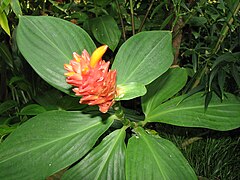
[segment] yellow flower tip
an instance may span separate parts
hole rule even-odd
[[[68,77],[71,76],[75,74],[75,72],[68,72],[63,74]]]
[[[108,47],[107,45],[103,45],[101,46],[94,51],[90,59],[90,65],[92,68],[95,67],[96,64],[101,60],[103,55],[106,51]]]
[[[89,69],[87,66],[86,67],[82,69],[82,74],[87,74],[87,73]]]
[[[69,64],[64,64],[64,68],[68,71],[73,71],[72,66]]]

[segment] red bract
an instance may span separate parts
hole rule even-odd
[[[86,50],[82,51],[82,55],[78,55],[75,51],[73,54],[73,60],[70,61],[70,64],[64,64],[64,67],[68,72],[64,74],[67,76],[66,82],[74,86],[73,90],[77,96],[82,96],[79,102],[83,104],[94,105],[98,105],[101,112],[106,113],[109,109],[114,103],[114,100],[116,92],[116,70],[109,70],[110,63],[103,60],[102,59],[103,54],[105,53],[108,47],[107,45],[103,45],[94,51],[91,57]]]

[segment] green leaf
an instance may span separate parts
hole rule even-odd
[[[11,0],[11,5],[12,9],[16,16],[21,16],[22,14],[21,8],[20,5],[19,0]]]
[[[13,100],[8,100],[0,104],[0,115],[8,110],[10,110],[12,108],[17,106],[17,102]]]
[[[32,104],[28,105],[21,109],[20,113],[18,114],[21,115],[36,115],[41,113],[46,112],[46,110],[43,106],[36,104]]]
[[[147,86],[147,94],[145,94],[142,98],[142,105],[145,115],[147,115],[162,103],[173,96],[174,95],[183,88],[186,83],[187,79],[187,73],[186,69],[182,68],[171,68],[165,73],[153,82]]]
[[[207,19],[205,17],[201,17],[193,16],[189,21],[188,23],[193,26],[204,26],[205,23],[207,23]]]
[[[216,58],[216,59],[213,63],[212,67],[210,68],[212,69],[216,68],[218,66],[224,66],[225,64],[233,62],[233,63],[239,61],[240,57],[240,52],[232,53],[226,52],[228,53],[225,53],[222,55]]]
[[[97,5],[101,6],[105,6],[111,3],[113,1],[111,0],[94,0],[94,3]]]
[[[87,107],[89,105],[85,104],[80,104],[79,101],[79,97],[72,97],[68,95],[67,95],[63,97],[58,101],[57,105],[59,109],[68,110],[82,110],[82,109]]]
[[[226,97],[221,103],[221,99],[217,97],[218,96],[213,93],[211,101],[208,106],[207,110],[205,112],[204,105],[204,101],[205,99],[201,92],[193,95],[185,99],[186,95],[180,96],[173,99],[159,106],[153,111],[148,114],[145,120],[148,122],[161,122],[175,125],[179,126],[196,127],[200,127],[213,129],[218,130],[229,130],[240,127],[240,101],[234,95],[226,93]]]
[[[60,109],[58,105],[59,100],[62,98],[62,93],[59,91],[55,89],[51,89],[53,90],[45,91],[45,93],[44,94],[36,96],[35,98],[34,96],[34,99],[38,104],[42,106],[47,110],[56,110]]]
[[[137,97],[142,96],[147,93],[146,87],[142,84],[134,82],[130,82],[132,83],[124,84],[117,85],[118,96],[114,99],[117,100],[127,100],[132,99]]]
[[[0,5],[0,11],[1,13],[4,9],[5,11],[5,7],[6,9],[10,3],[11,0],[1,0]]]
[[[13,60],[12,55],[9,49],[5,43],[0,43],[0,56],[2,56],[3,61],[5,61],[8,66],[13,69],[14,63],[13,65]]]
[[[69,180],[82,179],[100,179],[105,180],[103,179],[125,180],[125,152],[126,146],[124,141],[125,137],[125,131],[126,127],[122,128],[113,132],[103,139],[103,141],[95,148],[82,160],[78,164],[68,171],[67,171],[63,177],[63,179]]]
[[[8,23],[7,17],[5,13],[4,12],[0,12],[0,25],[5,32],[10,36],[11,36],[10,31],[10,29]]]
[[[85,49],[91,54],[95,48],[95,46],[93,42],[87,33],[82,29],[74,24],[61,19],[56,18],[47,16],[20,16],[20,20],[19,25],[17,29],[17,43],[21,52],[25,58],[38,74],[45,80],[50,84],[56,88],[64,92],[69,93],[68,89],[72,87],[66,83],[64,73],[66,72],[63,67],[65,63],[69,63],[72,58],[72,53],[76,52],[80,54]]]
[[[0,144],[2,140],[2,136],[3,136],[12,132],[16,129],[16,126],[10,126],[4,125],[0,125]]]
[[[100,117],[91,118],[89,115],[85,115],[80,112],[53,111],[49,112],[43,113],[29,120],[14,131],[0,146],[0,180],[23,179],[44,179],[48,176],[70,165],[85,155],[94,145],[99,137],[108,129],[112,122],[110,121],[103,122]]]
[[[98,17],[90,20],[90,27],[93,34],[97,41],[103,44],[104,44],[108,45],[111,50],[114,51],[118,44],[121,36],[121,33],[116,22],[113,18],[112,16],[101,16],[103,17]]]
[[[234,64],[233,63],[231,69],[232,75],[237,85],[238,89],[240,89],[240,73],[236,65]]]
[[[171,179],[193,180],[197,178],[193,170],[190,166],[187,161],[181,153],[175,146],[173,143],[165,139],[147,134],[141,127],[135,129],[137,136],[133,136],[128,142],[126,156],[126,179],[129,180],[137,179],[138,180],[145,180],[149,179],[153,180],[166,179],[172,180]]]
[[[117,54],[111,69],[116,69],[118,74],[117,84],[126,84],[132,82],[137,82],[145,85],[150,83],[166,71],[167,71],[171,64],[173,60],[172,47],[172,42],[171,33],[168,31],[148,31],[144,32],[141,32],[130,38],[121,46]]]

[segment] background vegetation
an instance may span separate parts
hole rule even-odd
[[[110,36],[119,41],[117,47],[113,44],[107,52],[106,57],[113,57],[123,42],[133,35],[145,30],[171,30],[173,34],[174,60],[173,66],[179,66],[187,68],[189,77],[188,82],[181,93],[187,93],[191,95],[201,90],[205,90],[205,106],[207,107],[213,93],[217,94],[221,99],[225,99],[224,92],[229,92],[239,96],[240,92],[240,43],[239,12],[240,4],[239,0],[220,0],[216,1],[206,0],[195,1],[191,0],[186,1],[182,0],[139,0],[135,1],[115,0],[89,0],[83,1],[79,0],[71,1],[60,0],[56,1],[48,0],[13,1],[1,0],[0,5],[0,77],[1,81],[0,96],[0,135],[1,141],[18,126],[33,116],[46,111],[56,109],[74,110],[79,99],[69,97],[51,87],[39,77],[21,55],[16,44],[15,33],[18,23],[18,15],[31,15],[54,16],[67,20],[84,28],[92,37],[97,45],[103,44],[102,34],[95,30],[99,27],[99,18],[104,18],[108,21],[115,21],[118,26],[106,28],[116,28],[116,34]],[[199,178],[218,179],[236,179],[240,178],[239,168],[240,152],[239,139],[239,129],[226,132],[222,132],[205,129],[183,128],[162,124],[152,124],[148,125],[158,133],[176,143],[191,164]],[[123,104],[127,108],[133,109],[142,115],[139,98]],[[78,105],[79,109],[84,108],[84,105]]]

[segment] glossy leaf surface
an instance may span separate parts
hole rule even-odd
[[[79,112],[51,111],[49,112],[43,113],[35,117],[23,124],[8,137],[0,146],[0,180],[33,179],[44,179],[48,176],[70,165],[82,157],[91,149],[103,132],[105,132],[113,121],[102,122],[102,118],[98,117],[92,118],[88,115],[84,115]]]
[[[165,73],[153,82],[147,86],[148,91],[146,95],[142,97],[142,104],[143,110],[146,115],[157,107],[163,102],[170,98],[183,88],[186,83],[187,79],[187,73],[185,69],[181,68],[171,68]]]
[[[117,89],[119,96],[116,97],[115,100],[127,100],[135,98],[141,96],[143,96],[147,91],[146,87],[142,84],[134,82],[130,82],[132,83],[125,84],[121,84],[117,86]]]
[[[165,72],[166,72],[172,63],[173,59],[172,50],[172,42],[171,33],[167,31],[148,31],[144,32],[141,32],[130,38],[121,46],[117,54],[111,69],[116,69],[118,74],[117,84],[126,84],[132,82],[137,82],[145,85],[148,84]]]
[[[7,17],[5,13],[0,11],[0,25],[5,32],[10,36],[11,36],[10,31],[9,25],[8,22]]]
[[[125,149],[126,149],[124,140],[125,138],[125,131],[126,127],[113,132],[103,139],[103,141],[95,148],[82,160],[78,164],[68,171],[64,175],[63,179],[67,180],[82,179],[104,179],[125,180]]]
[[[64,64],[69,62],[72,58],[72,53],[76,51],[79,55],[85,49],[91,54],[95,48],[95,46],[93,42],[87,33],[82,29],[74,24],[58,18],[42,16],[20,16],[19,25],[17,29],[17,43],[21,52],[25,58],[38,74],[45,80],[53,86],[62,91],[66,92],[72,87],[65,82],[66,77],[64,75],[65,71],[63,67]]]
[[[187,96],[180,96],[173,99],[164,103],[164,104],[160,105],[148,114],[145,121],[152,122],[161,122],[175,125],[179,126],[194,127],[200,127],[213,129],[218,130],[229,130],[234,129],[240,127],[240,102],[238,98],[231,94],[226,94],[227,96],[222,102],[214,93],[206,111],[204,107],[204,100],[205,98],[201,92],[184,99]]]
[[[46,110],[43,106],[36,104],[31,104],[29,105],[28,105],[22,108],[19,114],[20,115],[36,115],[41,113],[46,112]]]
[[[176,146],[171,142],[165,139],[147,134],[142,128],[138,128],[134,130],[137,132],[137,136],[133,136],[128,142],[126,157],[126,180],[144,180],[149,179],[153,180],[166,179],[189,179],[193,180],[197,178],[194,172],[190,166],[187,161]]]
[[[114,51],[118,44],[121,36],[121,33],[116,22],[113,18],[112,16],[101,16],[103,17],[98,17],[91,20],[90,23],[91,30],[96,40],[102,44],[104,44],[108,45],[111,50]]]

